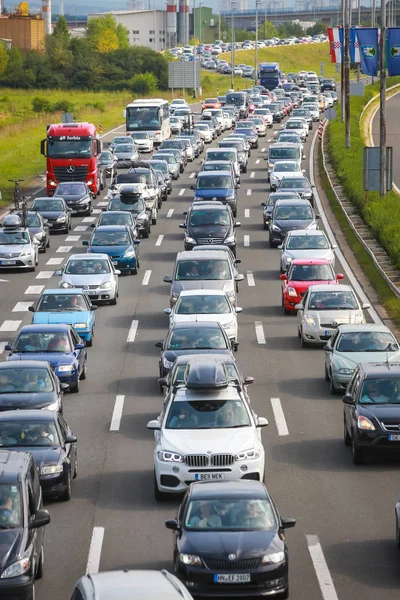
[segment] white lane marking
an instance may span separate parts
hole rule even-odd
[[[80,240],[82,236],[78,235],[74,236],[75,235],[70,235],[64,240],[67,242],[76,242]]]
[[[63,257],[61,258],[51,258],[47,261],[46,265],[59,265],[63,262],[64,258]]]
[[[5,350],[5,346],[10,342],[0,342],[0,354],[4,352]]]
[[[192,178],[194,178],[196,176],[196,172],[192,172],[189,177]]]
[[[260,163],[260,159],[257,159],[255,162],[256,166],[257,165]]]
[[[247,189],[247,196],[250,196],[252,194],[252,190],[250,189],[251,188]]]
[[[99,209],[96,208],[92,210],[93,214],[99,214],[103,211],[100,209]]]
[[[273,141],[273,139],[271,138],[267,140],[268,142],[269,143]]]
[[[265,152],[266,148],[265,147],[261,149],[261,152]]]
[[[97,206],[107,206],[109,202],[107,201],[101,201],[97,203]]]
[[[21,320],[5,320],[0,327],[0,331],[2,332],[6,332],[15,331],[19,328],[22,322]]]
[[[82,219],[82,223],[91,223],[95,221],[96,219],[96,217],[88,217],[90,216],[86,217]]]
[[[132,320],[132,322],[128,333],[127,340],[128,343],[134,342],[136,335],[138,327],[139,321],[137,320]]]
[[[41,294],[45,286],[44,285],[41,285],[37,286],[28,286],[28,287],[24,293],[26,295],[32,294],[33,295]]]
[[[110,431],[119,431],[125,397],[124,395],[117,395],[116,398],[110,427]]]
[[[54,275],[54,271],[41,271],[36,275],[36,279],[49,279]]]
[[[251,271],[248,271],[247,274],[247,282],[249,286],[255,286],[255,282],[253,274]]]
[[[152,270],[146,270],[143,278],[142,285],[148,285],[150,278]]]
[[[278,432],[279,436],[284,436],[289,435],[289,431],[287,425],[280,399],[276,397],[271,398],[271,403]]]
[[[186,191],[185,188],[182,188],[179,192],[179,196],[182,196],[185,192]]]
[[[82,232],[86,231],[88,228],[88,226],[84,226],[78,225],[80,226],[76,226],[73,231]]]
[[[156,241],[155,246],[161,246],[164,236],[165,235],[159,235]]]
[[[249,218],[250,216],[250,209],[245,209],[244,212],[244,216],[245,218]]]
[[[86,569],[86,574],[93,573],[98,573],[100,565],[101,553],[105,531],[103,527],[94,527],[90,544],[87,564]]]
[[[249,247],[250,245],[250,236],[248,235],[244,235],[244,245],[245,247]]]
[[[327,565],[318,535],[306,535],[308,549],[311,557],[321,591],[324,600],[338,600],[338,598],[332,578]]]
[[[60,246],[56,251],[56,253],[67,253],[71,251],[73,247],[74,246]]]
[[[12,312],[28,312],[29,308],[29,307],[33,305],[33,302],[17,302],[17,303],[12,310]]]
[[[266,344],[266,342],[262,322],[258,321],[254,321],[255,327],[255,331],[257,339],[258,344]]]
[[[255,176],[255,172],[251,172],[250,177],[250,178],[254,178]]]
[[[168,213],[167,214],[167,218],[173,217],[172,216],[174,212],[174,209],[169,209]]]
[[[0,282],[8,282],[11,280],[1,279],[0,278]]]

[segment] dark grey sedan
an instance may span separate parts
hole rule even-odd
[[[92,205],[93,193],[85,182],[62,182],[57,185],[53,198],[60,198],[64,199],[67,205],[71,210],[72,215],[82,214],[89,215],[92,213]],[[105,186],[101,184],[101,190]]]

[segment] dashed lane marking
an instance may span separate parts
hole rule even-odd
[[[89,226],[85,226],[79,225],[80,226],[76,226],[73,231],[82,232],[87,231],[88,227]]]
[[[92,210],[93,214],[99,214],[103,211],[100,209],[96,208]]]
[[[82,223],[93,223],[96,219],[96,217],[88,217],[90,216],[86,217],[82,219]]]
[[[250,245],[250,236],[248,235],[244,235],[244,245],[245,247],[249,247]],[[253,280],[254,282],[254,279]]]
[[[246,218],[250,218],[250,209],[245,209],[244,212],[244,217]]]
[[[36,275],[36,279],[49,279],[54,275],[54,271],[41,271]]]
[[[184,194],[186,190],[184,189],[186,188],[182,188],[179,192],[179,196],[185,195]]]
[[[167,214],[167,218],[171,218],[174,212],[174,209],[169,209],[168,213]]]
[[[285,436],[289,435],[289,431],[287,425],[280,399],[276,397],[271,398],[271,403],[278,432],[279,436]]]
[[[110,431],[119,431],[120,425],[123,409],[125,397],[124,395],[118,395],[117,394],[110,426]]]
[[[260,159],[257,159],[255,162],[256,166],[257,165],[260,163]]]
[[[46,265],[59,265],[63,262],[64,258],[51,258],[47,261]]]
[[[101,555],[102,548],[104,536],[105,531],[103,527],[94,527],[90,544],[87,565],[86,570],[86,574],[92,573],[96,573],[99,571]]]
[[[247,196],[250,196],[252,194],[252,190],[250,189],[251,188],[247,189]]]
[[[328,567],[324,555],[319,539],[318,535],[306,535],[308,548],[321,591],[324,600],[338,600],[338,598],[334,584]]]
[[[143,278],[142,285],[146,286],[147,285],[148,285],[152,271],[150,270],[146,270]]]
[[[60,246],[56,251],[56,253],[67,253],[71,251],[73,247],[74,246]]]
[[[107,201],[101,201],[97,203],[97,206],[104,207],[102,206],[106,206],[110,203]]]
[[[266,148],[264,146],[261,150],[261,152],[265,152]]]
[[[159,235],[156,241],[155,246],[161,246],[164,236],[165,235]]]
[[[74,236],[75,235],[71,235],[67,237],[66,237],[65,241],[68,242],[76,242],[80,240],[82,236],[78,235]]]
[[[14,307],[12,310],[12,312],[27,312],[29,311],[29,307],[33,305],[33,302],[18,302]]]
[[[192,178],[194,178],[196,176],[196,172],[192,172],[189,177]]]
[[[135,341],[135,339],[138,327],[139,321],[137,320],[132,320],[132,322],[128,333],[127,340],[128,343],[131,343]]]
[[[255,331],[257,339],[257,342],[260,344],[266,344],[266,343],[263,326],[261,322],[259,321],[255,321]]]
[[[26,295],[36,295],[41,294],[43,290],[45,287],[44,285],[40,285],[38,286],[28,286],[24,293]]]
[[[17,330],[20,326],[22,322],[21,320],[5,320],[0,327],[0,332],[13,332]]]
[[[0,342],[0,354],[2,354],[5,350],[6,345],[10,342]]]
[[[250,178],[254,178],[255,176],[255,172],[251,172],[250,177]]]
[[[250,271],[248,271],[247,274],[247,281],[248,285],[252,287],[255,286],[255,282],[253,273]]]

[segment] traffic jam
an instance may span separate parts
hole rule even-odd
[[[318,536],[299,522],[302,503],[299,489],[323,454],[307,440],[307,428],[316,412],[331,425],[324,444],[342,439],[347,449],[341,470],[363,464],[362,479],[378,455],[398,452],[400,412],[400,347],[390,329],[375,319],[373,310],[344,260],[326,220],[310,168],[320,116],[338,101],[334,81],[304,71],[283,76],[277,62],[260,66],[260,85],[189,105],[184,98],[135,100],[124,109],[125,125],[101,137],[91,123],[50,124],[39,149],[46,158],[46,188],[25,199],[20,195],[2,222],[0,233],[1,284],[9,290],[5,319],[0,326],[0,465],[0,598],[105,598],[103,584],[114,599],[125,598],[123,568],[169,569],[160,594],[170,586],[182,597],[290,597],[298,598],[303,569],[315,568],[308,598],[338,598]],[[329,463],[314,474],[324,496]],[[400,505],[396,505],[396,543],[400,547]],[[287,478],[292,479],[293,493],[285,493]],[[128,589],[142,584],[133,578]]]

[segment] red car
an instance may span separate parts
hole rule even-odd
[[[339,280],[343,279],[344,275],[340,273],[336,275],[330,261],[325,259],[296,259],[292,261],[287,273],[279,276],[282,281],[282,305],[284,314],[289,314],[295,312],[295,305],[300,303],[309,286],[319,284],[338,284]]]
[[[219,98],[208,98],[203,101],[202,106],[202,110],[211,109],[217,109],[222,107],[221,102],[217,99]]]
[[[248,100],[248,104],[249,112],[252,113],[254,111],[255,107],[255,106],[252,100],[250,99]]]

